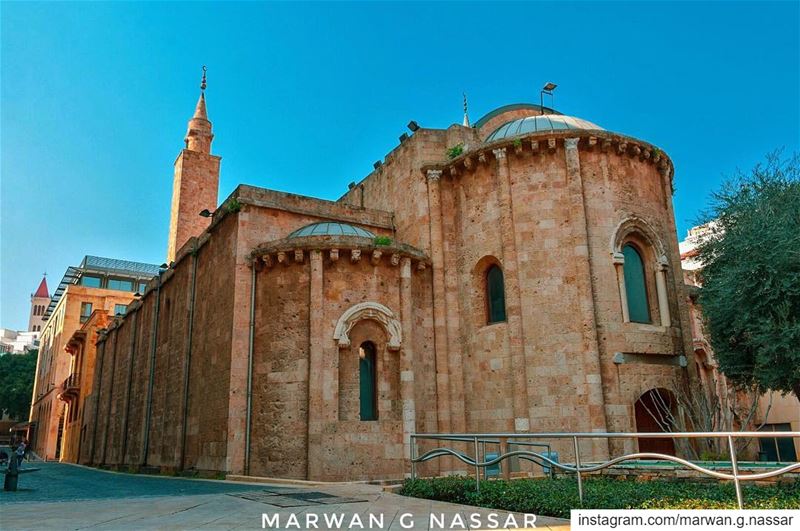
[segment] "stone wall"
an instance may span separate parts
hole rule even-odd
[[[420,370],[431,366],[430,313],[425,284],[429,281],[424,255],[400,244],[377,247],[369,238],[317,238],[281,239],[277,244],[257,250],[256,305],[254,356],[252,439],[249,472],[254,475],[330,480],[402,477],[407,467],[408,434],[436,424],[435,401],[424,399],[434,396],[434,371]],[[366,340],[375,344],[377,357],[377,421],[359,420],[359,349]],[[427,404],[419,418],[415,418],[416,403]],[[398,328],[407,316],[409,327]]]
[[[201,240],[193,239],[179,253],[174,267],[150,283],[142,299],[131,304],[126,318],[115,320],[98,343],[98,368],[93,386],[96,415],[87,426],[94,449],[83,456],[91,464],[115,468],[157,467],[163,471],[187,469],[212,472],[226,469],[230,355],[232,323],[234,257],[230,251],[238,229],[236,216],[229,216]]]

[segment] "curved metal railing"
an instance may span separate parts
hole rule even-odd
[[[740,474],[734,440],[740,439],[776,438],[776,436],[795,438],[800,436],[800,432],[683,432],[679,433],[537,433],[471,434],[411,434],[411,478],[416,479],[416,464],[442,457],[451,456],[467,465],[475,468],[476,488],[480,492],[480,471],[514,457],[533,462],[541,466],[576,474],[580,502],[583,503],[583,489],[582,474],[599,471],[627,461],[643,459],[655,459],[672,462],[719,480],[733,480],[739,508],[744,508],[740,482],[767,479],[800,470],[800,461],[780,468],[762,473]],[[623,455],[597,464],[582,466],[580,455],[580,439],[607,439],[618,438],[634,439],[663,438],[677,439],[684,438],[726,438],[730,452],[732,473],[720,472],[676,456],[650,452],[640,452]],[[548,456],[526,450],[508,450],[508,445],[524,443],[508,441],[510,439],[572,439],[575,456],[575,465],[561,463],[550,458],[549,444],[526,443],[548,447]],[[474,444],[475,457],[450,448],[437,447],[417,456],[417,442],[421,440],[447,441]],[[486,442],[500,444],[500,451],[496,458],[486,459],[485,446]],[[484,444],[484,460],[480,459],[479,444]]]

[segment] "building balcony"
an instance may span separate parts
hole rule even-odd
[[[64,381],[59,387],[58,394],[58,398],[63,401],[68,402],[77,398],[80,390],[80,373],[74,373],[64,380]]]

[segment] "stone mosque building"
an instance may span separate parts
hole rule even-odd
[[[98,466],[325,480],[400,478],[408,471],[410,433],[651,431],[654,427],[640,413],[642,397],[694,371],[684,356],[693,351],[672,204],[673,164],[658,147],[540,105],[515,104],[497,108],[476,122],[436,129],[416,125],[372,172],[335,202],[242,185],[218,205],[219,156],[212,154],[212,127],[202,92],[175,167],[167,264],[127,312],[99,333],[93,397],[87,404],[79,461]],[[599,440],[582,450],[594,460],[624,449]]]

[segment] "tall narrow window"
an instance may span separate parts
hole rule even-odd
[[[87,321],[91,315],[92,311],[92,303],[84,302],[81,305],[80,322],[83,323]]]
[[[487,270],[486,278],[487,320],[489,324],[506,321],[506,315],[504,285],[503,272],[497,265],[493,265]]]
[[[365,421],[372,421],[378,419],[376,388],[376,346],[371,342],[365,342],[359,347],[360,397],[360,420]]]
[[[651,323],[645,280],[645,272],[642,258],[638,250],[632,244],[626,244],[622,250],[624,258],[624,263],[623,270],[629,317],[631,322],[647,323]]]

